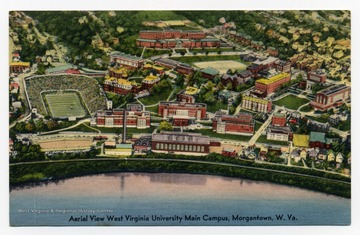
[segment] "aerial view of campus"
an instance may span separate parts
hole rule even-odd
[[[351,220],[351,30],[350,11],[332,10],[213,11],[9,11],[9,134],[10,226],[154,226],[209,225],[213,226],[282,225],[349,225]]]

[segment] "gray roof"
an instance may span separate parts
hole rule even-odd
[[[161,133],[158,133],[152,134],[152,141],[169,142],[183,143],[192,144],[204,144],[208,145],[210,144],[210,140],[208,136],[201,136],[203,135],[197,133],[177,132],[165,132]]]

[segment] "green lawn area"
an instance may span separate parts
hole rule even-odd
[[[263,124],[264,123],[256,122],[255,123],[255,131],[257,131]]]
[[[82,123],[84,124],[82,124],[71,129],[68,131],[73,131],[88,132],[96,132],[95,130],[91,128],[86,124]],[[96,127],[93,128],[97,129]]]
[[[202,133],[200,134],[205,135],[207,136],[216,138],[232,140],[241,141],[249,141],[251,138],[251,136],[234,135],[230,134],[220,134],[215,132],[211,129],[201,129],[199,130],[195,130],[192,132],[198,133]]]
[[[147,110],[145,111],[148,111],[156,113],[158,112],[158,105],[155,106],[149,107],[144,108]]]
[[[330,115],[328,114],[322,114],[321,116],[317,117],[310,116],[306,115],[306,117],[315,121],[325,123],[328,121]]]
[[[139,101],[145,105],[151,105],[156,104],[161,101],[166,101],[168,97],[172,91],[172,89],[167,89],[169,90],[164,90],[162,93],[158,94],[152,94],[149,96],[141,98],[139,98]]]
[[[268,140],[267,139],[266,135],[260,135],[260,136],[257,140],[256,142],[259,143],[264,143],[278,145],[286,145],[287,147],[288,143],[289,142],[284,141]]]
[[[308,99],[300,98],[294,95],[287,95],[281,99],[273,102],[273,104],[280,106],[283,106],[290,109],[296,110],[301,106],[309,102],[309,100]]]
[[[209,61],[226,60],[230,60],[240,62],[246,65],[250,63],[243,61],[242,61],[238,55],[218,55],[212,56],[214,55],[208,56],[203,56],[204,55],[200,56],[183,57],[179,57],[169,58],[171,59],[185,63],[192,64],[190,63]]]
[[[309,105],[307,106],[305,106],[300,109],[300,111],[306,112],[310,112],[315,110]]]
[[[227,104],[224,104],[220,101],[218,101],[214,104],[207,104],[207,111],[210,112],[214,113],[219,110],[222,109],[223,109],[227,110],[228,106]]]

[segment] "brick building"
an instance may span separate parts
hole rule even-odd
[[[284,113],[274,113],[273,117],[272,118],[272,125],[275,126],[279,126],[283,127],[286,126],[286,114]]]
[[[254,97],[248,96],[243,96],[242,101],[241,107],[247,109],[254,111],[263,113],[267,113],[271,111],[272,109],[272,105],[271,101],[266,100]]]
[[[201,72],[201,76],[208,79],[212,79],[216,76],[219,75],[219,71],[213,68],[209,67],[202,69]]]
[[[211,141],[208,136],[203,136],[197,133],[175,132],[164,132],[162,133],[156,133],[152,134],[152,141],[151,145],[152,147],[152,151],[158,153],[170,153],[201,156],[207,155],[210,151]]]
[[[327,140],[325,136],[325,133],[319,132],[310,132],[309,143],[309,147],[313,148],[317,147],[320,148],[324,148],[328,149],[331,148],[331,145]]]
[[[217,132],[218,133],[225,133],[241,135],[253,135],[255,127],[255,122],[252,115],[248,113],[244,113],[240,112],[239,114],[235,115],[228,115],[219,111],[215,113],[215,117],[213,119],[213,130]]]
[[[289,61],[277,60],[276,62],[275,60],[274,67],[275,69],[282,72],[291,73],[291,63]]]
[[[339,106],[343,104],[346,99],[347,101],[350,97],[350,87],[347,86],[343,84],[337,84],[326,89],[319,91],[316,95],[315,100],[310,102],[310,106],[314,108],[319,110],[324,111],[328,110],[330,108]]]
[[[232,75],[226,74],[226,73],[221,76],[221,81],[225,86],[230,83],[231,83],[233,88],[236,88],[238,85],[246,83],[247,81],[251,79],[253,74],[252,73],[250,70],[242,70],[244,71],[236,72],[236,73]]]
[[[128,73],[129,73],[128,69],[127,69],[123,67],[124,68],[110,68],[109,71],[109,75],[110,77],[121,78],[126,78],[128,77]]]
[[[163,31],[157,30],[148,30],[146,31],[140,31],[139,37],[136,42],[137,46],[141,47],[156,48],[173,48],[177,47],[188,48],[218,47],[220,46],[220,40],[216,38],[206,38],[206,35],[204,31],[194,30],[161,30]]]
[[[150,75],[148,76],[142,80],[142,83],[141,90],[145,90],[145,89],[149,90],[160,81],[160,77],[154,76],[155,75]]]
[[[190,103],[195,103],[195,97],[198,92],[199,92],[199,89],[194,87],[188,87],[184,90],[180,91],[177,95],[177,101],[181,102]]]
[[[308,72],[307,77],[308,80],[319,83],[325,83],[326,81],[327,76],[326,72],[320,69],[319,69],[312,71]]]
[[[263,78],[256,81],[255,86],[255,90],[254,94],[255,94],[260,97],[265,97],[272,93],[273,93],[283,84],[289,81],[290,81],[290,74],[288,73],[280,73],[267,79]]]
[[[279,54],[278,48],[277,50],[275,47],[269,47],[271,46],[267,47],[267,52],[269,55],[277,57]]]
[[[222,155],[228,157],[236,157],[237,153],[235,149],[233,148],[228,147],[224,147],[222,150]]]
[[[207,105],[202,103],[195,103],[173,102],[161,101],[159,104],[158,111],[158,115],[160,115],[164,118],[166,118],[170,117],[174,119],[187,119],[191,118],[196,119],[202,119],[206,118],[206,111]]]
[[[122,78],[106,77],[106,78],[103,85],[104,91],[106,91],[113,92],[118,94],[125,95],[132,93],[137,93],[139,89],[136,85],[136,82],[132,82]]]
[[[111,110],[98,111],[95,116],[96,120],[96,126],[103,127],[123,127],[123,114],[124,110],[120,110],[115,109]],[[138,129],[142,129],[149,128],[150,126],[150,112],[146,111],[142,111],[134,110],[136,111],[126,110],[126,126],[130,128],[132,127],[136,127]]]
[[[136,56],[127,55],[127,54],[116,51],[110,53],[110,61],[113,62],[118,63],[116,64],[121,65],[131,69],[136,69],[142,67],[144,63],[144,59],[141,58]]]

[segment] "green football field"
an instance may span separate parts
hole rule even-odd
[[[51,116],[55,118],[66,117],[82,117],[86,115],[86,111],[81,103],[80,99],[76,93],[67,93],[59,94],[55,93],[53,94],[47,94],[45,95],[51,114]]]

